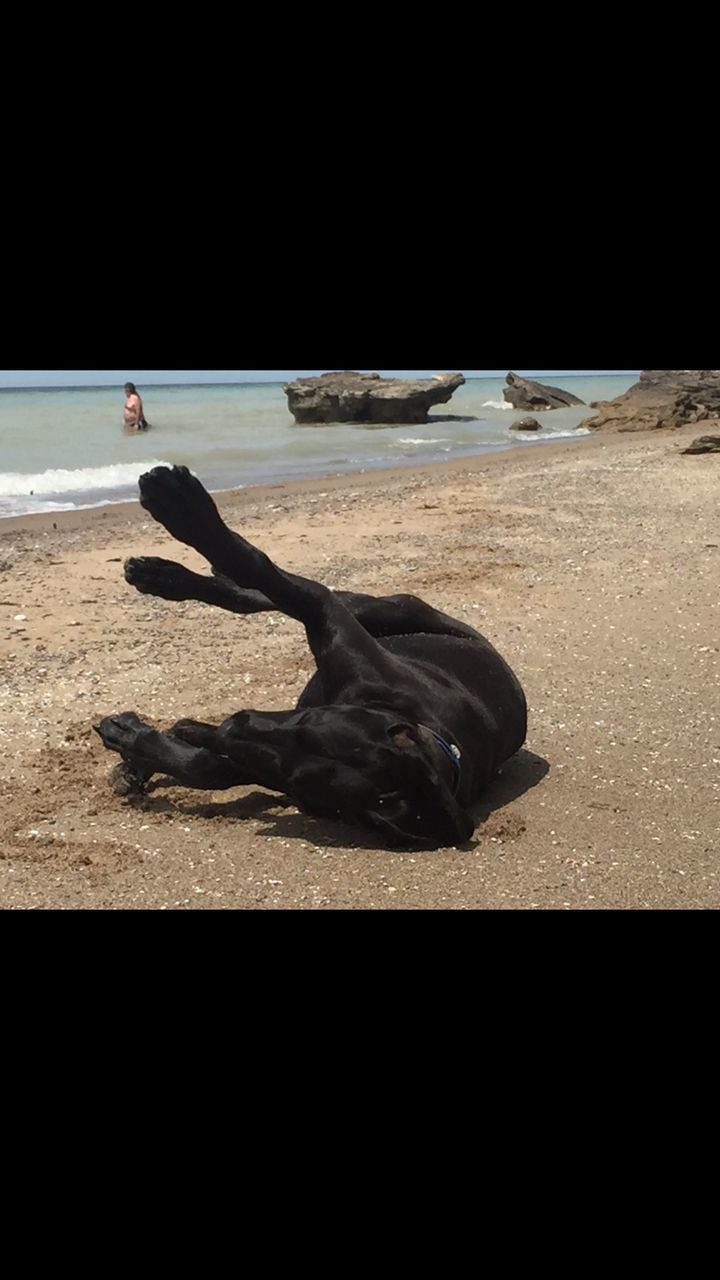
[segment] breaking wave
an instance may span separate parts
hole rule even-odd
[[[38,473],[30,474],[11,472],[0,472],[0,497],[40,497],[59,496],[72,493],[81,495],[128,488],[136,485],[140,475],[156,466],[168,466],[173,465],[154,458],[140,462],[116,464],[92,468],[83,468],[75,470],[53,469]]]

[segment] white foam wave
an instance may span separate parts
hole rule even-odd
[[[489,400],[483,403],[482,407],[488,407],[504,411],[513,411],[514,407],[507,401]]]
[[[547,440],[551,440],[557,438],[575,437],[590,434],[589,428],[572,428],[574,429],[560,430],[552,430],[550,434],[544,438]]]
[[[84,494],[96,491],[111,491],[136,485],[140,475],[154,467],[173,465],[156,459],[147,459],[141,462],[116,464],[92,468],[84,468],[75,470],[53,469],[38,473],[27,474],[11,472],[6,473],[0,472],[0,497],[19,497],[55,495],[70,493]]]
[[[448,443],[448,438],[398,438],[394,443],[402,445],[428,445],[444,443]]]

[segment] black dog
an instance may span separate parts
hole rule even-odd
[[[292,712],[241,711],[217,726],[182,720],[167,732],[156,731],[130,712],[106,718],[96,728],[107,748],[118,752],[141,784],[158,771],[194,788],[217,789],[253,784],[286,794],[304,813],[362,823],[393,844],[454,845],[468,841],[476,826],[468,810],[503,763],[522,746],[527,731],[526,701],[520,684],[504,660],[482,635],[412,596],[375,597],[333,591],[313,581],[282,571],[265,555],[227,527],[203,485],[184,467],[157,467],[140,478],[141,505],[177,539],[195,548],[212,565],[215,577],[198,575],[173,562],[149,557],[127,561],[124,576],[140,591],[173,600],[198,599],[241,614],[277,609],[304,624],[317,669]]]

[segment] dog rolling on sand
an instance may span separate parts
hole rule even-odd
[[[126,579],[140,591],[170,600],[201,600],[240,614],[278,610],[303,624],[317,668],[293,710],[266,712],[244,709],[216,726],[184,719],[165,732],[157,731],[131,711],[107,717],[96,728],[105,746],[120,754],[130,777],[141,787],[157,772],[193,788],[215,790],[255,784],[286,795],[302,811],[315,817],[339,819],[371,829],[387,845],[446,847],[468,842],[476,826],[470,811],[503,763],[523,745],[527,725],[526,700],[517,678],[490,642],[473,629],[410,595],[383,597],[333,591],[318,583],[280,569],[263,553],[225,525],[210,495],[186,467],[157,467],[140,478],[140,503],[173,537],[197,550],[213,568],[214,576],[197,574],[176,563],[156,558],[129,559],[125,567]]]

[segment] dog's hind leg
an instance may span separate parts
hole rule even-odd
[[[223,574],[216,572],[211,576],[199,574],[178,563],[157,557],[130,557],[124,564],[125,580],[142,594],[148,594],[174,601],[192,600],[209,604],[240,615],[277,611],[278,607],[261,591],[238,586]],[[381,602],[369,595],[345,592],[333,592],[349,611],[366,625],[364,614],[372,624],[374,606]],[[306,580],[285,571],[286,578],[301,584]],[[373,635],[372,626],[368,624],[367,628]]]
[[[260,591],[280,610],[303,623],[318,666],[322,665],[324,682],[330,700],[335,700],[350,683],[357,692],[359,684],[365,686],[368,698],[381,697],[406,679],[406,666],[384,650],[331,590],[316,582],[284,573],[262,552],[226,526],[215,504],[198,479],[183,467],[157,467],[140,478],[141,504],[177,539],[193,547],[226,577],[238,586]]]
[[[175,562],[157,557],[132,557],[125,562],[124,573],[127,582],[135,587],[139,592],[174,601],[192,600],[210,604],[237,614],[247,614],[270,611],[276,608],[262,592],[243,589],[221,576],[210,576],[199,574]]]
[[[478,633],[471,627],[441,612],[418,597],[407,594],[401,594],[384,597],[375,597],[345,593],[338,593],[344,605],[371,635],[378,638],[416,634],[449,635],[473,639],[478,639]]]
[[[216,572],[211,576],[199,574],[176,562],[157,557],[131,557],[124,563],[124,574],[126,581],[140,592],[173,601],[191,600],[209,604],[240,615],[277,611],[278,606],[261,591],[238,586],[223,574]],[[382,599],[364,594],[337,591],[333,593],[353,615],[373,634],[391,634],[385,629],[390,623],[390,613],[396,614],[400,601],[408,601],[410,597],[390,597]],[[307,580],[285,571],[286,578],[300,585]],[[373,630],[376,614],[381,630]]]
[[[244,615],[277,610],[278,606],[261,591],[238,586],[223,574],[201,575],[175,562],[156,557],[133,557],[124,562],[125,579],[140,592],[175,601],[193,600],[209,604],[237,614]],[[455,635],[473,637],[477,634],[473,629],[442,613],[417,597],[405,594],[381,597],[356,592],[333,591],[334,595],[371,636],[380,637],[418,633]],[[284,577],[301,585],[306,580],[284,570]]]

